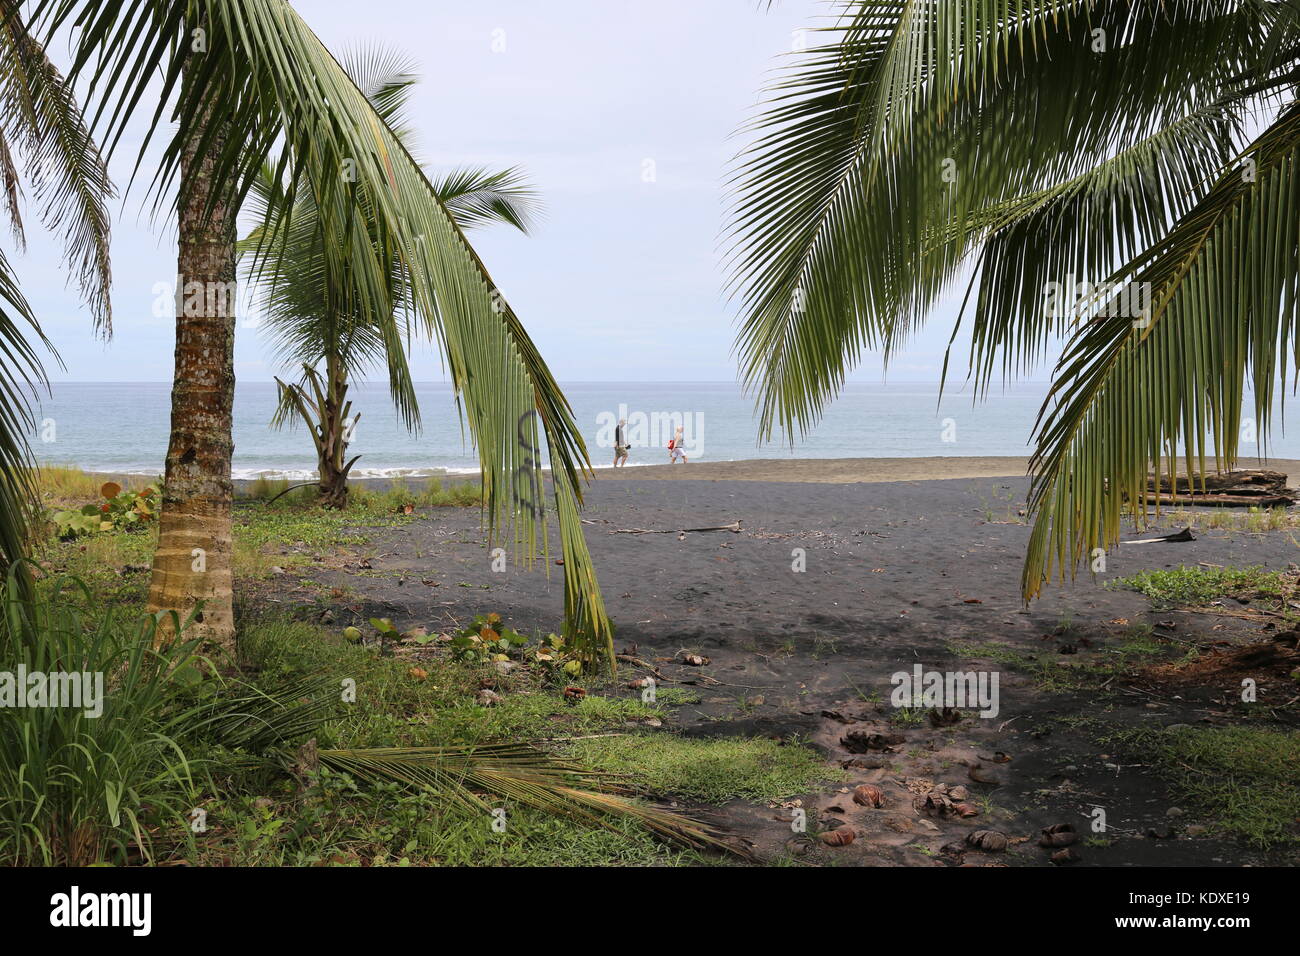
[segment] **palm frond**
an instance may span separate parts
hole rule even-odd
[[[282,141],[292,178],[277,211],[290,214],[298,191],[309,192],[319,210],[325,256],[334,275],[351,271],[358,312],[370,323],[392,314],[391,263],[398,263],[411,293],[412,311],[423,332],[440,346],[480,457],[485,515],[495,538],[505,538],[524,565],[547,555],[546,465],[565,560],[565,632],[590,664],[601,654],[613,664],[612,633],[577,513],[590,462],[567,400],[485,266],[441,204],[422,170],[355,83],[286,0],[199,0],[186,6],[146,0],[36,0],[34,19],[51,32],[74,26],[72,76],[84,78],[97,107],[92,115],[111,149],[121,137],[125,122],[147,93],[161,92],[136,169],[159,134],[164,103],[175,103],[176,132],[167,141],[153,181],[156,208],[186,201],[189,184],[177,179],[181,158],[188,148],[207,155],[224,137],[224,145],[214,158],[212,175],[233,185],[236,202],[243,202],[275,143]],[[206,25],[202,53],[182,42],[192,22]],[[200,122],[207,115],[222,117],[219,123]],[[178,198],[166,198],[173,183]]]
[[[450,171],[433,181],[433,189],[448,212],[463,231],[485,224],[498,223],[509,224],[526,234],[530,232],[541,207],[536,191],[529,185],[521,170],[514,168],[493,172],[481,167],[466,167]]]
[[[41,330],[4,253],[0,250],[0,570],[9,569],[13,563],[29,552],[30,530],[35,524],[37,501],[31,457],[27,439],[35,424],[29,405],[29,389],[46,383],[43,367],[32,345],[33,340],[53,350]],[[17,576],[21,588],[30,586],[30,576],[24,568]]]
[[[318,758],[323,765],[363,781],[393,781],[416,788],[427,789],[487,815],[493,808],[485,799],[485,795],[544,812],[569,816],[590,824],[609,827],[609,820],[629,820],[674,843],[696,849],[714,849],[748,858],[749,854],[724,838],[718,830],[681,814],[637,800],[601,774],[556,759],[528,745],[506,743],[458,747],[380,748],[361,750],[319,749]]]
[[[106,203],[114,195],[105,162],[84,123],[72,90],[47,56],[42,46],[29,32],[16,0],[0,0],[0,131],[6,130],[24,161],[43,223],[62,237],[69,271],[90,309],[95,327],[107,337],[112,331],[110,243],[110,222]],[[9,162],[0,162],[6,182],[6,199],[13,215],[17,194],[9,179]],[[0,154],[7,160],[4,133],[0,132]]]
[[[1272,416],[1275,381],[1300,366],[1300,137],[1300,105],[1293,105],[1251,145],[1243,157],[1255,164],[1250,178],[1239,168],[1224,171],[1208,194],[1181,218],[1168,235],[1110,277],[1118,297],[1134,285],[1150,287],[1150,312],[1136,321],[1122,309],[1107,308],[1079,331],[1067,348],[1039,421],[1030,506],[1037,514],[1022,582],[1026,597],[1036,594],[1055,569],[1070,574],[1093,548],[1110,548],[1119,538],[1122,516],[1129,510],[1144,519],[1149,509],[1148,473],[1173,473],[1181,456],[1186,474],[1204,475],[1208,458],[1221,468],[1231,468],[1239,456],[1241,416],[1247,381],[1253,390],[1257,441],[1265,448]]]
[[[793,437],[814,423],[865,348],[895,349],[982,247],[989,208],[1067,183],[1113,155],[1114,144],[1140,141],[1216,99],[1234,76],[1258,63],[1259,21],[1241,12],[1238,0],[1144,4],[1098,0],[977,0],[914,2],[846,2],[844,21],[825,31],[831,41],[806,52],[772,88],[766,109],[749,129],[756,141],[740,158],[732,219],[732,290],[739,293],[744,312],[737,340],[743,378],[757,395],[764,438],[777,423]],[[1089,45],[1094,30],[1102,32],[1104,56]],[[1187,82],[1164,82],[1174,68]]]

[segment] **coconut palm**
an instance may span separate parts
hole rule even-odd
[[[324,288],[326,273],[317,211],[308,192],[300,192],[289,223],[273,222],[268,230],[260,228],[242,242],[247,278],[261,286],[261,313],[282,359],[303,369],[299,381],[288,384],[277,377],[279,401],[273,424],[278,427],[300,421],[307,427],[316,451],[320,504],[341,509],[347,504],[348,474],[360,456],[347,457],[347,448],[360,416],[352,413],[348,393],[351,379],[375,364],[386,362],[393,403],[409,429],[418,428],[419,412],[407,361],[403,331],[410,328],[410,297],[397,262],[392,262],[389,294],[395,311],[372,324],[350,306],[351,296],[347,289]],[[454,170],[432,181],[434,192],[462,231],[487,222],[504,222],[527,232],[536,208],[534,194],[515,169],[497,172],[468,168]],[[413,138],[404,114],[415,78],[411,62],[377,48],[359,51],[343,60],[345,69],[408,150]],[[262,221],[284,188],[269,165],[253,186],[252,199]]]
[[[63,238],[69,274],[76,280],[97,329],[106,336],[111,332],[108,200],[112,193],[106,167],[89,134],[71,90],[31,32],[16,0],[0,0],[0,201],[19,250],[26,244],[22,214],[23,182],[31,189],[43,223]],[[49,347],[9,260],[0,249],[0,569],[26,551],[32,496],[30,456],[25,436],[33,427],[26,388],[46,383],[36,346]]]
[[[174,209],[178,219],[180,277],[172,422],[150,606],[190,614],[200,602],[199,635],[221,646],[233,643],[231,587],[231,410],[233,395],[233,294],[236,213],[273,149],[280,146],[279,173],[289,183],[269,212],[290,222],[298,194],[306,192],[318,210],[325,269],[330,276],[351,272],[352,308],[369,324],[392,315],[391,265],[398,263],[419,330],[441,346],[479,454],[487,513],[493,528],[526,563],[546,549],[547,480],[564,553],[566,629],[591,660],[599,650],[612,658],[611,633],[578,517],[582,479],[591,468],[569,404],[494,281],[398,136],[286,0],[36,0],[33,16],[48,37],[67,35],[73,56],[72,75],[87,82],[97,128],[111,147],[117,143],[130,116],[148,102],[152,117],[142,150],[161,138],[164,150],[151,184],[155,210]],[[168,109],[176,128],[163,130]]]
[[[1055,570],[1071,574],[1083,558],[1117,542],[1124,513],[1147,517],[1149,471],[1205,472],[1207,458],[1222,469],[1237,461],[1244,391],[1250,382],[1261,443],[1266,439],[1276,384],[1296,366],[1300,264],[1300,5],[1294,0],[857,0],[836,5],[842,15],[773,87],[738,172],[733,280],[745,311],[737,340],[745,378],[756,392],[765,436],[777,426],[794,436],[814,423],[864,349],[894,350],[957,282],[967,283],[963,314],[971,323],[970,375],[980,395],[994,376],[1022,374],[1066,341],[1036,427],[1031,504],[1036,518],[1022,581],[1025,597],[1036,595]]]

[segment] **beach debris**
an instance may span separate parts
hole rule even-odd
[[[1203,505],[1273,507],[1292,505],[1300,496],[1300,491],[1286,487],[1288,475],[1274,470],[1260,469],[1256,470],[1238,470],[1220,474],[1210,474],[1199,476],[1178,476],[1171,485],[1169,475],[1147,476],[1147,490],[1155,493],[1148,498],[1161,505],[1197,504]]]
[[[854,723],[858,718],[849,716],[838,710],[824,709],[820,712],[820,716],[828,718],[844,724]]]
[[[874,751],[894,752],[897,745],[902,744],[905,740],[904,736],[896,734],[886,735],[879,733],[871,733],[864,731],[854,731],[841,737],[840,744],[851,753],[859,754]]]
[[[881,788],[872,784],[862,784],[853,789],[853,799],[856,804],[876,808],[882,807],[885,803],[885,795]]]
[[[966,818],[970,818],[978,815],[980,811],[975,805],[965,802],[953,804],[953,810],[959,817]]]
[[[985,767],[979,763],[975,763],[970,766],[968,770],[968,776],[973,782],[988,785],[1001,785],[1003,782],[1001,776],[991,769]]]
[[[840,761],[840,767],[847,769],[882,769],[887,767],[891,764],[887,758],[875,756],[867,756],[863,757],[856,757]]]
[[[941,710],[937,708],[932,708],[927,715],[931,726],[936,728],[958,724],[962,718],[962,714],[960,710],[950,707],[943,707]]]
[[[1178,532],[1163,536],[1121,542],[1122,545],[1135,545],[1153,543],[1178,543],[1195,541],[1196,537],[1192,533],[1189,525]]]
[[[688,653],[684,653],[681,658],[682,663],[691,666],[697,667],[706,666],[711,663],[711,659],[698,654]]]
[[[1059,823],[1042,829],[1039,845],[1045,848],[1057,848],[1070,846],[1077,842],[1078,836],[1072,824],[1066,823]]]
[[[637,657],[626,654],[617,654],[616,659],[650,671],[659,682],[709,686],[719,684],[720,682],[703,675],[693,679],[679,680],[667,677],[656,667]]]
[[[840,847],[847,846],[854,842],[856,834],[853,828],[846,826],[842,826],[835,829],[822,832],[819,839],[826,845],[832,847]]]
[[[964,859],[964,855],[967,848],[963,841],[955,840],[943,845],[940,850],[941,854],[952,858],[960,864]]]
[[[963,600],[963,603],[968,604],[981,604],[984,602],[980,599],[976,598],[967,598]]]
[[[951,802],[946,795],[938,791],[932,791],[924,795],[915,797],[913,801],[913,809],[918,813],[930,816],[947,814],[951,807]]]
[[[995,830],[984,829],[973,831],[966,836],[966,843],[973,848],[986,852],[1002,852],[1007,848],[1009,841],[1007,835]]]
[[[679,534],[728,531],[734,533],[742,532],[741,521],[737,520],[729,525],[678,529],[643,529],[639,528],[623,529],[614,529],[606,532],[610,534]]]
[[[1079,854],[1072,848],[1066,848],[1057,851],[1050,855],[1050,859],[1053,864],[1060,865],[1076,862],[1080,859]]]

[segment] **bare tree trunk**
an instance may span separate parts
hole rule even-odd
[[[234,391],[235,231],[237,210],[229,190],[213,179],[213,167],[226,139],[221,133],[213,137],[205,154],[198,154],[197,132],[181,161],[182,201],[180,208],[175,362],[171,422],[157,549],[148,603],[152,610],[177,610],[182,620],[202,601],[192,634],[219,648],[234,651],[232,596],[232,411]]]

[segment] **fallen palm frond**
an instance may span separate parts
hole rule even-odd
[[[210,742],[229,748],[261,753],[288,742],[305,738],[316,731],[334,707],[333,693],[336,685],[332,679],[318,676],[304,676],[264,689],[242,681],[223,688],[220,696],[194,708],[190,722],[191,732]]]
[[[560,814],[609,828],[609,818],[631,820],[665,839],[696,849],[716,849],[749,859],[749,852],[724,840],[720,831],[683,815],[636,800],[624,786],[613,783],[610,776],[562,761],[525,744],[504,743],[457,747],[381,748],[354,750],[321,749],[318,753],[319,763],[363,781],[393,781],[419,788],[427,788],[485,814],[493,812],[483,796],[503,798],[544,812]]]
[[[706,824],[635,799],[629,788],[616,782],[614,777],[562,760],[524,743],[498,743],[442,747],[341,749],[307,749],[291,756],[292,744],[313,734],[335,705],[333,679],[314,675],[301,677],[264,690],[245,684],[235,696],[227,694],[207,705],[194,725],[207,741],[261,756],[284,768],[312,761],[365,782],[391,781],[436,793],[473,810],[492,813],[485,796],[505,799],[544,812],[564,815],[610,829],[612,820],[629,820],[670,841],[695,849],[716,849],[747,858],[749,853],[724,841],[722,834]]]

